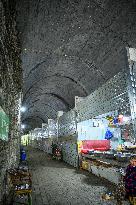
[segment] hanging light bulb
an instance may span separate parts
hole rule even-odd
[[[26,127],[25,123],[24,125],[23,123],[21,126],[21,129],[25,129]]]
[[[21,112],[25,112],[26,111],[26,107],[22,106],[20,109]]]

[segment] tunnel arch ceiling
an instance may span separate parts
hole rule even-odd
[[[136,47],[136,16],[135,12],[136,4],[135,0],[129,1],[125,0],[115,1],[107,0],[103,1],[99,0],[30,0],[18,0],[16,5],[17,15],[17,26],[22,50],[21,54],[24,82],[23,94],[24,94],[23,104],[27,106],[28,110],[23,116],[23,121],[26,121],[31,124],[35,121],[34,126],[39,126],[43,119],[46,123],[48,118],[55,118],[58,110],[62,110],[67,111],[74,107],[74,100],[75,96],[87,96],[92,92],[125,67],[125,57],[124,50],[126,46],[131,47]]]

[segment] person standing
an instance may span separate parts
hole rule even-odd
[[[134,205],[136,205],[136,156],[134,156],[130,158],[130,163],[127,167],[126,172],[126,174],[124,178],[125,184],[126,198],[129,199],[130,203]]]

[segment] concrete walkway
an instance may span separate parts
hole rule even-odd
[[[108,190],[111,191],[113,188],[108,182],[97,177],[85,171],[78,171],[72,167],[62,162],[52,160],[50,156],[43,152],[35,149],[29,148],[28,151],[28,162],[32,173],[33,187],[33,195],[32,193],[33,201],[33,205],[114,205],[117,203],[114,201],[103,201],[101,198],[102,193]]]

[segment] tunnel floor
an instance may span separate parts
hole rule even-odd
[[[115,201],[103,201],[100,196],[106,191],[111,191],[112,189],[111,185],[106,181],[97,177],[90,173],[86,171],[82,170],[77,171],[76,169],[68,165],[63,162],[56,161],[51,159],[51,157],[42,151],[32,148],[28,148],[27,153],[28,151],[28,161],[30,169],[32,173],[33,189],[32,197],[33,205],[77,205],[116,205]]]

